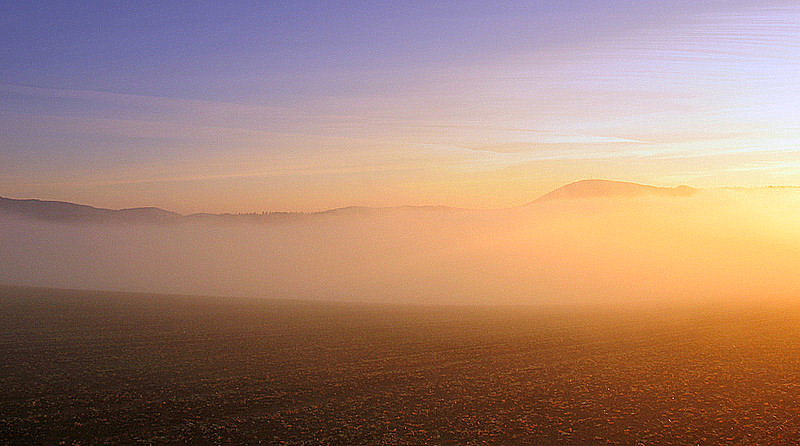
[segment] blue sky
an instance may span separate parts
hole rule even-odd
[[[107,206],[157,205],[186,212],[331,208],[342,205],[445,204],[473,207],[498,207],[524,202],[554,186],[591,175],[661,184],[687,183],[700,186],[798,184],[800,158],[797,78],[800,53],[800,8],[790,2],[720,1],[714,2],[554,1],[550,2],[178,2],[8,2],[0,15],[0,136],[0,195],[61,199]]]

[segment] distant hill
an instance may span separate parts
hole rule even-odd
[[[529,204],[546,201],[566,199],[615,197],[660,196],[683,197],[692,195],[697,192],[697,189],[684,185],[675,187],[660,187],[629,182],[606,180],[581,180],[561,187],[546,194]]]
[[[292,222],[313,217],[347,215],[360,215],[367,216],[381,214],[395,210],[406,210],[431,212],[457,210],[443,206],[419,206],[375,207],[353,206],[314,212],[275,212],[231,214],[198,213],[186,216],[155,207],[147,207],[120,209],[116,210],[66,202],[34,199],[16,199],[0,197],[0,212],[8,213],[36,219],[52,221],[94,222],[116,222],[159,223],[184,221],[207,222],[268,222],[273,223]]]
[[[0,197],[0,211],[37,219],[57,221],[77,221],[154,222],[158,223],[184,221],[289,222],[316,216],[361,215],[373,215],[396,211],[435,212],[466,211],[462,209],[440,206],[413,206],[379,207],[352,206],[316,212],[275,212],[240,214],[223,214],[201,213],[184,216],[177,213],[154,207],[148,207],[121,209],[110,209],[59,201],[50,201],[34,199],[14,199]],[[583,180],[562,186],[528,204],[564,199],[611,197],[631,197],[647,195],[673,196],[677,197],[690,196],[698,191],[688,186],[680,186],[672,188],[651,186],[628,182],[604,180]]]
[[[15,199],[0,197],[0,211],[43,220],[92,221],[150,221],[159,222],[181,218],[180,214],[153,207],[132,208],[115,210],[59,201],[50,201],[34,199]]]

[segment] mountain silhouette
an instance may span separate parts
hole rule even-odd
[[[275,212],[240,214],[224,214],[200,213],[185,216],[177,213],[154,207],[147,207],[120,209],[99,208],[91,206],[60,201],[51,201],[35,199],[16,199],[0,197],[0,211],[42,220],[71,221],[109,221],[154,222],[158,223],[180,221],[253,221],[288,222],[307,217],[331,215],[370,215],[397,210],[424,212],[466,211],[462,209],[440,206],[411,206],[377,207],[352,206],[316,212]],[[583,180],[568,184],[552,191],[527,204],[530,205],[554,200],[584,198],[621,197],[632,197],[649,195],[681,197],[690,196],[698,191],[690,186],[666,187],[659,187],[628,182],[605,180]]]
[[[593,198],[627,197],[648,196],[686,197],[696,193],[697,189],[684,185],[673,187],[660,187],[630,182],[592,179],[590,180],[583,180],[571,183],[554,190],[529,203],[530,204],[546,201],[568,199]]]
[[[35,199],[15,199],[0,197],[0,211],[21,215],[26,217],[47,220],[92,221],[151,221],[158,222],[177,219],[182,215],[154,207],[129,208],[116,210],[101,208],[61,201],[51,201]]]

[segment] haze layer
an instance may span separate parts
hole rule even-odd
[[[790,189],[703,191],[688,195],[678,194],[591,197],[538,200],[523,207],[497,211],[473,211],[445,208],[347,209],[286,219],[211,217],[162,222],[145,220],[73,221],[34,219],[7,212],[0,214],[0,282],[13,284],[199,294],[399,302],[496,303],[619,302],[679,302],[789,299],[800,294],[800,232],[795,228],[800,214],[800,193]]]

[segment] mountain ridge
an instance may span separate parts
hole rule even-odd
[[[466,211],[466,209],[437,205],[376,207],[362,206],[348,206],[313,212],[293,212],[289,211],[233,214],[227,213],[197,213],[185,215],[156,207],[144,207],[112,209],[61,201],[34,199],[19,199],[0,197],[0,210],[36,219],[55,221],[119,221],[160,222],[219,219],[254,220],[258,219],[283,220],[312,216],[326,216],[348,214],[373,213],[404,209],[434,212],[453,211]],[[549,201],[582,198],[633,197],[648,195],[682,197],[693,195],[699,190],[688,186],[661,187],[621,181],[588,179],[567,184],[541,196],[523,206],[527,206]]]
[[[662,187],[623,181],[595,179],[587,179],[573,182],[558,188],[528,203],[531,204],[554,200],[596,198],[626,198],[651,195],[656,196],[686,197],[695,194],[698,190],[686,185],[671,187]]]
[[[87,205],[61,201],[34,199],[14,199],[0,196],[0,210],[44,220],[112,220],[116,219],[157,220],[172,219],[182,217],[180,214],[155,207],[143,207],[116,209],[101,208]]]

